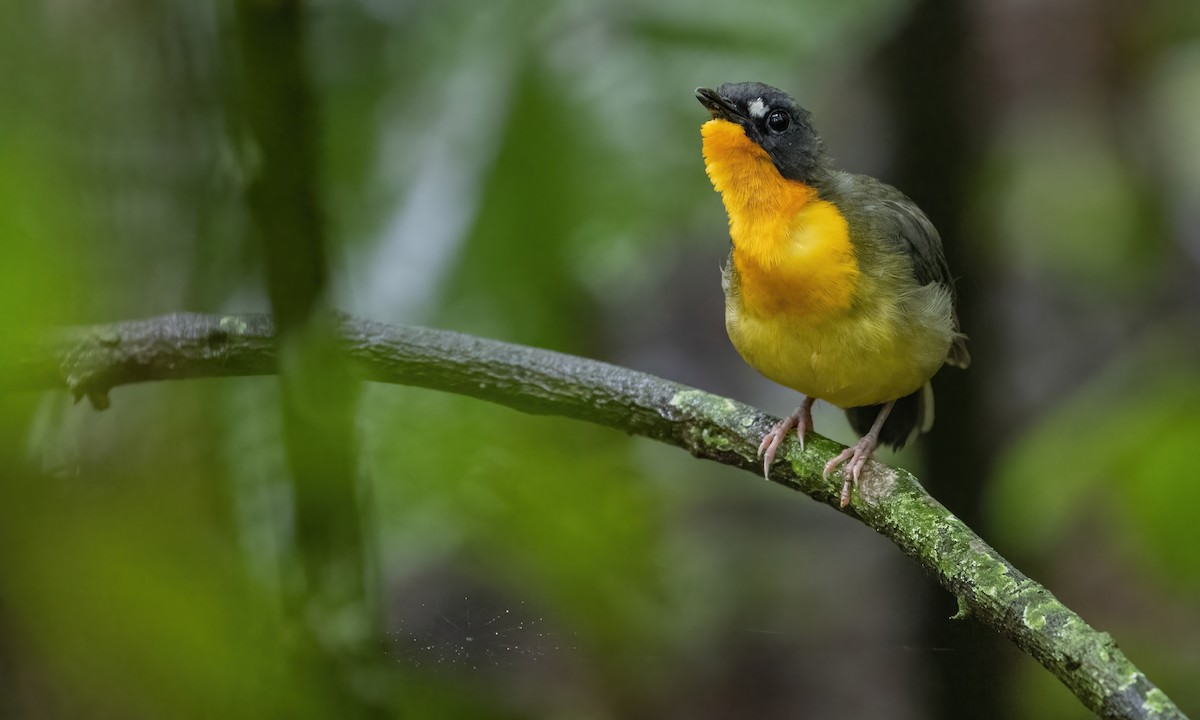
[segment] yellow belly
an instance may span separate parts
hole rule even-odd
[[[773,381],[809,396],[824,400],[843,408],[877,404],[902,397],[920,388],[942,365],[948,343],[944,331],[907,324],[899,312],[873,316],[853,313],[819,322],[793,315],[764,316],[746,312],[734,296],[726,302],[726,328],[732,343],[748,364]]]

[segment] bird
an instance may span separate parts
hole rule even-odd
[[[842,408],[860,440],[827,462],[822,475],[827,480],[840,469],[844,480],[838,502],[845,509],[867,463],[881,444],[900,448],[931,428],[934,416],[931,378],[945,365],[967,369],[971,360],[957,315],[955,286],[937,229],[915,202],[892,186],[874,178],[835,169],[810,113],[783,90],[758,82],[740,82],[695,90],[696,97],[712,117],[700,126],[706,174],[721,198],[729,220],[730,253],[722,269],[726,332],[741,357],[762,375],[805,396],[800,407],[765,434],[758,450],[767,479],[780,444],[794,427],[802,450],[807,432],[813,431],[812,406],[817,399]]]

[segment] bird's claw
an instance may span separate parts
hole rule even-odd
[[[795,417],[789,416],[778,423],[764,436],[757,452],[757,456],[763,460],[764,477],[769,480],[769,469],[774,460],[778,448],[795,422]]]
[[[870,460],[878,443],[872,437],[863,437],[856,445],[847,448],[826,463],[823,472],[823,478],[827,480],[841,465],[844,481],[839,500],[839,507],[844,508],[850,503],[852,487],[858,484],[862,470],[868,460]]]
[[[769,470],[774,461],[778,449],[791,429],[795,428],[802,453],[805,448],[805,433],[812,429],[811,413],[806,404],[792,414],[784,418],[779,422],[763,437],[757,452],[757,456],[763,459],[764,477],[769,480]]]

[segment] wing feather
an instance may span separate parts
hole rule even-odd
[[[856,209],[858,215],[856,219],[862,226],[874,228],[876,237],[895,244],[891,250],[898,250],[907,258],[914,278],[919,286],[925,286],[934,283],[943,287],[950,293],[953,324],[956,333],[947,353],[946,363],[965,369],[970,363],[970,357],[955,309],[957,298],[955,284],[944,255],[941,238],[933,224],[915,202],[894,187],[867,176],[839,172],[834,174],[829,184],[823,189],[839,207]]]

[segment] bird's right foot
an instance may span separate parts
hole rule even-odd
[[[793,427],[796,429],[801,451],[804,449],[806,432],[813,430],[813,421],[811,415],[811,408],[815,399],[806,398],[800,407],[792,414],[784,418],[771,429],[764,437],[756,454],[764,460],[763,469],[765,478],[769,480],[769,470],[774,461],[777,449]]]

